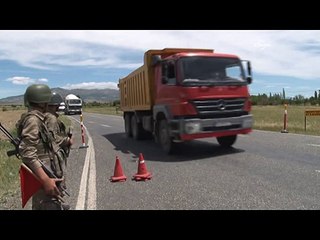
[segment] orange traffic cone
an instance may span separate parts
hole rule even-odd
[[[116,158],[114,173],[114,177],[113,175],[110,179],[111,182],[115,182],[122,181],[120,182],[126,181],[127,178],[123,173],[122,167],[119,159],[117,155]]]
[[[132,180],[141,181],[141,180],[145,181],[146,179],[150,180],[151,178],[152,177],[150,172],[148,172],[145,163],[144,158],[141,152],[139,155],[138,172],[133,176]]]

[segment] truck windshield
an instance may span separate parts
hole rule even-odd
[[[194,86],[203,85],[242,85],[246,84],[243,68],[239,59],[235,58],[208,57],[207,57],[187,57],[179,59],[178,64],[180,68],[181,78],[181,83],[184,85],[196,85]]]
[[[75,99],[71,100],[69,100],[69,103],[72,104],[81,104],[81,100]]]

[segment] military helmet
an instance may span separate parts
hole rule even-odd
[[[26,98],[26,95],[24,95],[24,105],[25,107],[29,107],[29,104]]]
[[[58,106],[62,103],[60,102],[64,102],[64,101],[62,97],[59,93],[55,92],[52,92],[52,96],[50,101],[49,101],[48,105],[54,105]]]
[[[28,108],[29,103],[47,103],[50,101],[52,94],[50,89],[47,85],[43,84],[33,84],[28,87],[24,95],[24,100],[25,106],[27,106]]]

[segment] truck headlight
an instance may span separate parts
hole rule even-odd
[[[191,134],[195,133],[200,132],[201,126],[202,125],[198,122],[187,122],[185,125],[185,131],[187,134]]]
[[[245,119],[243,122],[242,127],[245,128],[252,128],[253,124],[253,120],[251,119]]]

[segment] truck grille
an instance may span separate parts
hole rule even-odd
[[[217,99],[197,100],[190,101],[195,107],[197,110],[200,117],[201,118],[219,118],[232,117],[244,115],[249,114],[243,110],[244,105],[245,101],[245,98],[229,98],[227,99]]]

